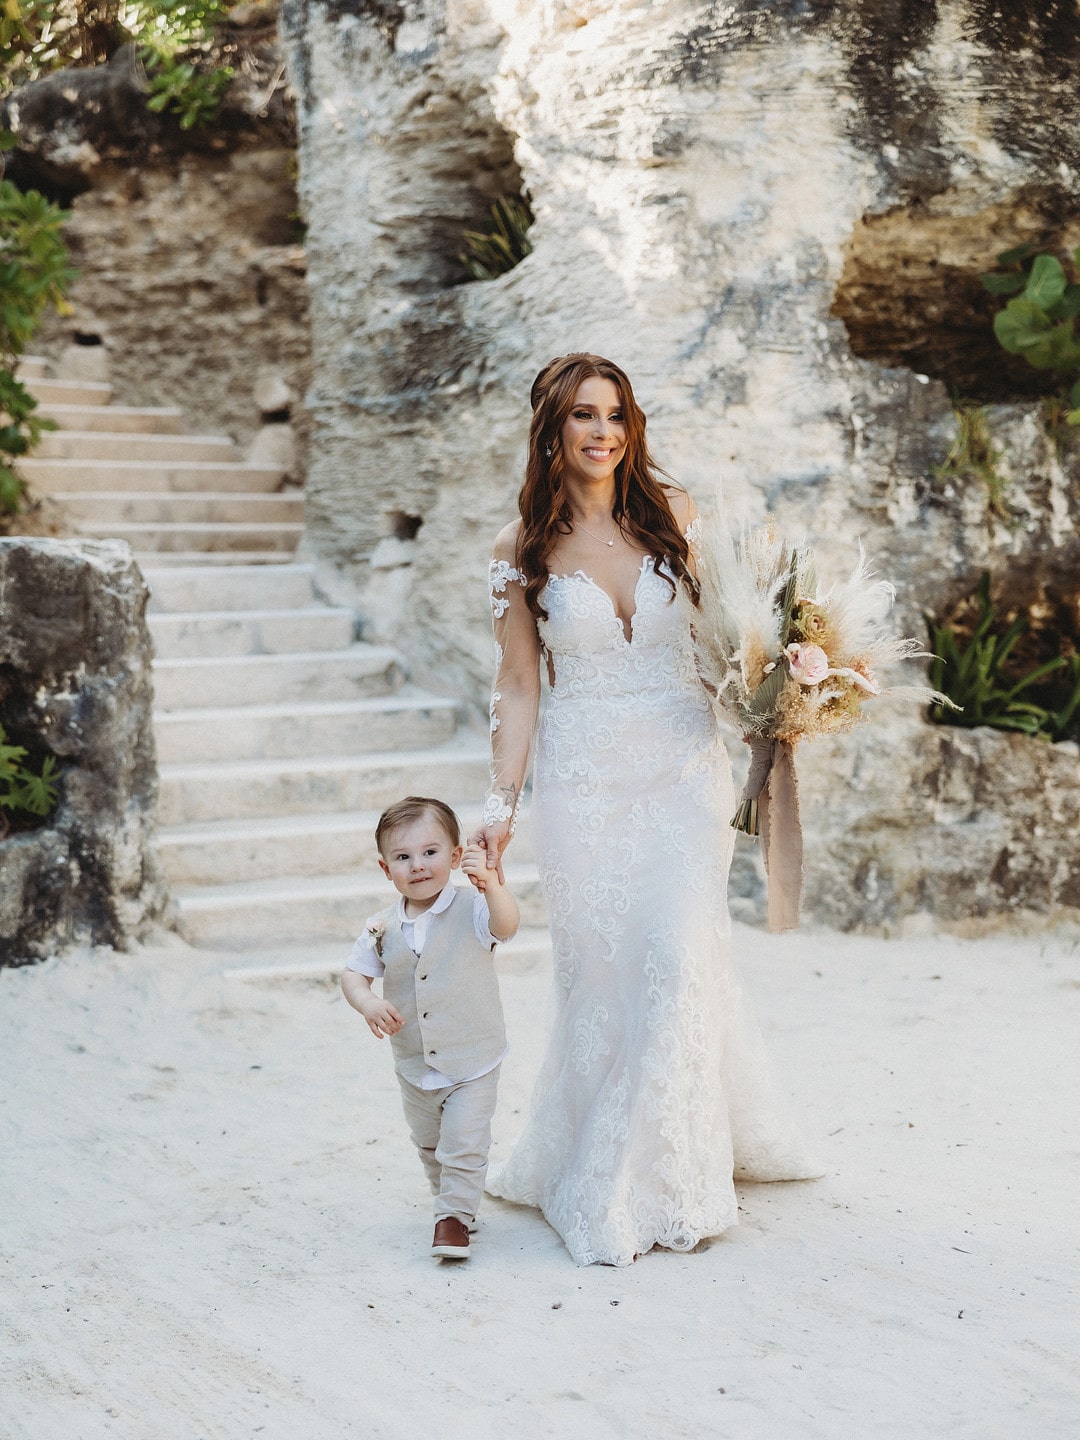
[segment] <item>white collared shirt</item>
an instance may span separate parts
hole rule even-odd
[[[405,896],[399,896],[393,921],[400,925],[404,941],[418,957],[422,954],[434,917],[448,909],[454,899],[457,890],[451,878],[433,904],[425,911],[411,919],[407,916]],[[383,976],[385,967],[375,948],[375,938],[367,928],[378,917],[370,917],[353,946],[346,967],[374,979]],[[478,944],[491,950],[499,942],[490,934],[488,907],[485,895],[477,889],[473,897],[473,925]]]
[[[423,951],[435,916],[445,911],[453,901],[457,890],[451,878],[432,906],[412,919],[407,917],[404,896],[399,898],[392,922],[400,924],[403,939],[418,957]],[[383,977],[385,965],[375,949],[375,938],[367,928],[377,917],[371,917],[352,947],[346,968],[375,979]],[[478,943],[492,950],[498,942],[490,933],[488,907],[485,895],[477,889],[473,898],[473,927]],[[434,1090],[476,1079],[494,1069],[505,1057],[506,1051],[496,1061],[460,1083],[431,1067],[417,1084],[421,1090]]]

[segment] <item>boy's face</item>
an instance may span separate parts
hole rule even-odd
[[[379,860],[380,867],[396,888],[410,902],[419,906],[426,906],[438,898],[461,859],[462,847],[452,845],[450,838],[435,816],[426,815],[393,830],[384,842],[385,849]]]

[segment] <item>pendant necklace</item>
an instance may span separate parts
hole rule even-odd
[[[573,522],[587,535],[599,543],[604,544],[610,547],[614,547],[615,537],[620,527],[616,521],[611,538],[606,541],[594,534],[578,521]]]

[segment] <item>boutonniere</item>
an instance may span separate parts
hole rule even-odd
[[[366,934],[371,937],[373,947],[377,956],[382,959],[383,940],[386,930],[385,922],[381,920],[374,920],[366,926]]]

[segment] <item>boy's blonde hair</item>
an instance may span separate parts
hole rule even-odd
[[[460,822],[452,809],[440,800],[428,797],[408,796],[386,808],[380,817],[376,827],[375,838],[380,855],[385,859],[384,841],[388,841],[395,830],[430,814],[441,826],[455,849],[460,845]]]

